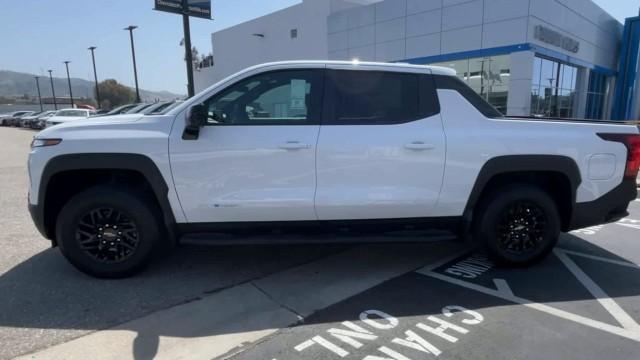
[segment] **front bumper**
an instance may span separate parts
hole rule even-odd
[[[52,241],[52,245],[56,246],[55,243],[51,237],[47,234],[45,225],[44,216],[44,210],[39,206],[28,203],[28,209],[35,226],[42,236]]]
[[[568,230],[573,230],[601,224],[614,222],[628,215],[627,209],[630,202],[636,199],[638,194],[637,185],[635,179],[625,179],[621,184],[603,196],[591,202],[577,203],[574,208]]]

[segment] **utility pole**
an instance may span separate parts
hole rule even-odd
[[[141,101],[139,91],[138,81],[137,74],[137,70],[135,54],[134,42],[133,35],[133,30],[137,28],[137,26],[131,25],[126,28],[124,28],[124,30],[128,30],[130,34],[130,39],[132,55],[133,64],[134,72],[135,87],[136,93],[136,102],[140,103]]]
[[[92,46],[87,49],[91,51],[91,53],[93,66],[95,83],[95,93],[97,105],[97,109],[101,107],[101,102],[99,90],[97,73],[96,68],[95,57],[94,52],[97,47],[93,46]]]
[[[70,61],[64,61],[64,62],[66,66],[66,70],[67,74],[69,91],[70,95],[71,107],[74,108],[75,106],[72,92],[72,88],[71,83],[69,71],[69,65]]]
[[[40,108],[41,113],[43,111],[43,107],[41,95],[39,83],[39,76],[35,76],[34,78],[35,78],[37,90],[39,102]]]
[[[52,75],[53,70],[48,70],[50,79],[52,93],[54,105],[54,109],[57,110],[57,103],[56,99],[54,86],[53,82]]]
[[[188,98],[193,97],[195,92],[194,88],[193,69],[193,65],[192,50],[190,34],[190,22],[188,12],[188,0],[182,0],[183,10],[183,15],[182,13],[183,21],[184,38],[185,56],[186,66],[187,70],[188,90]]]

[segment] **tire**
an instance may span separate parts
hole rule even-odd
[[[70,199],[62,208],[56,221],[56,238],[61,251],[71,264],[84,273],[99,278],[122,278],[130,276],[140,271],[147,265],[156,246],[160,241],[161,235],[159,231],[162,227],[152,202],[130,191],[110,186],[97,186],[81,192]]]
[[[474,236],[485,248],[490,258],[498,265],[512,267],[525,267],[539,262],[549,254],[557,243],[561,226],[561,220],[555,201],[545,192],[539,188],[525,184],[513,184],[489,194],[479,206],[474,228]]]

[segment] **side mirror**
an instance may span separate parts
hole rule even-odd
[[[194,140],[198,139],[200,128],[206,124],[208,115],[206,106],[202,104],[198,104],[190,108],[187,114],[185,127],[182,138],[185,140]]]

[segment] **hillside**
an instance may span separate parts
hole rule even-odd
[[[33,97],[37,96],[37,91],[34,78],[35,74],[22,73],[4,70],[0,70],[0,97],[11,97],[22,96],[26,94]],[[71,78],[72,89],[74,97],[93,98],[94,82],[77,78]],[[186,96],[165,91],[152,91],[140,89],[140,95],[143,101],[152,101],[156,99],[165,100],[171,100]],[[65,97],[69,96],[67,78],[53,78],[56,95],[58,97]],[[50,81],[48,76],[40,78],[40,89],[43,97],[52,97]]]

